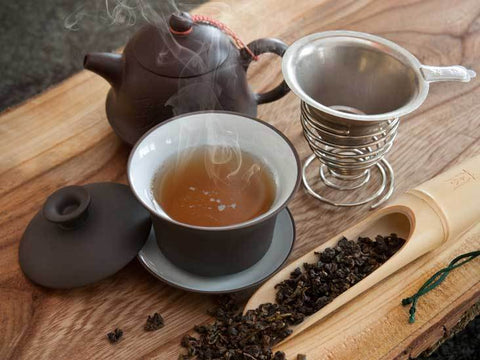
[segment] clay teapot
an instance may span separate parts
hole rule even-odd
[[[203,110],[228,110],[256,116],[258,104],[266,103],[279,99],[289,91],[285,81],[266,93],[255,93],[251,91],[246,78],[246,72],[249,65],[257,55],[268,52],[283,55],[287,47],[285,43],[277,39],[267,38],[255,40],[246,46],[224,25],[202,16],[191,16],[186,13],[170,15],[168,26],[162,27],[149,24],[140,29],[128,42],[122,54],[108,53],[90,53],[84,57],[84,68],[93,71],[107,80],[112,87],[107,95],[106,104],[107,117],[112,127],[119,137],[132,146],[144,133],[157,124],[171,117],[184,113]]]

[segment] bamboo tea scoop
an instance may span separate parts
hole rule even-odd
[[[317,257],[314,253],[336,245],[343,236],[354,241],[360,236],[367,236],[373,238],[378,234],[386,234],[395,233],[406,240],[404,246],[380,267],[336,298],[316,313],[308,317],[300,324],[292,327],[293,333],[288,338],[292,338],[403,267],[424,254],[438,247],[445,242],[457,238],[480,220],[480,155],[465,162],[405,193],[390,205],[373,213],[363,221],[334,237],[307,254],[294,261],[273,277],[255,292],[246,305],[244,311],[257,308],[261,303],[275,302],[275,285],[288,278],[291,272],[305,263],[313,263],[317,261]]]

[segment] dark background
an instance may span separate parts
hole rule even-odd
[[[111,5],[108,11],[103,0],[16,0],[11,1],[0,0],[0,111],[19,103],[59,82],[82,69],[83,56],[86,52],[99,51],[112,51],[125,44],[130,35],[144,23],[140,8],[134,1],[108,1]],[[480,360],[480,317],[478,317],[461,332],[445,343],[427,359],[431,360]],[[188,4],[177,6],[166,0],[160,0],[150,3],[155,13],[147,8],[142,10],[149,16],[165,16],[173,11],[180,10],[189,11],[203,0],[188,0]],[[114,7],[122,3],[126,6]],[[427,297],[420,301],[428,301]]]
[[[145,21],[141,12],[150,18],[165,16],[176,10],[187,11],[205,1],[199,0],[185,0],[183,5],[175,5],[175,0],[142,1],[146,6],[140,8],[135,0],[108,0],[109,6],[108,11],[104,0],[0,0],[0,111],[24,100],[63,80],[74,73],[81,70],[85,53],[95,51],[112,51],[124,45],[128,39]]]

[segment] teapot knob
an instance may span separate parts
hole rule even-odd
[[[192,31],[193,21],[191,17],[188,13],[184,12],[182,12],[178,14],[173,14],[171,15],[169,20],[170,30],[173,34],[177,34],[184,35],[189,33]]]

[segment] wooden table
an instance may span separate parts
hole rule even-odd
[[[155,279],[136,260],[114,276],[94,285],[68,291],[52,291],[33,285],[23,276],[18,263],[18,244],[25,226],[41,206],[46,196],[63,185],[108,181],[126,182],[125,170],[129,149],[116,138],[106,121],[104,103],[108,85],[103,79],[83,71],[54,88],[1,115],[0,120],[0,265],[0,359],[34,359],[137,358],[176,359],[181,337],[196,324],[211,320],[204,312],[213,304],[210,296],[187,293],[170,287]],[[402,298],[413,293],[428,277],[458,254],[480,248],[480,224],[462,238],[421,258],[308,331],[282,347],[292,359],[299,352],[308,353],[308,359],[407,359],[415,356],[448,335],[458,321],[480,298],[480,264],[478,260],[454,272],[442,286],[420,301],[416,324],[407,324],[407,309],[399,305]],[[232,2],[205,4],[194,13],[212,15],[226,22],[247,42],[259,37],[276,36],[289,43],[309,33],[335,29],[347,29],[378,34],[398,43],[412,52],[425,64],[438,65],[463,64],[480,72],[480,2],[473,0],[451,1],[371,1],[253,0]],[[430,178],[459,161],[480,153],[480,83],[478,79],[467,84],[433,84],[427,100],[419,110],[402,120],[396,143],[388,157],[396,173],[396,195]],[[298,237],[291,259],[298,257],[367,215],[366,206],[349,209],[328,207],[299,191],[290,206],[296,221]],[[293,141],[303,160],[309,155],[299,121],[299,101],[292,93],[281,100],[259,108],[259,117],[275,125]],[[279,80],[279,61],[266,56],[248,72],[256,89],[261,90],[271,87]],[[145,333],[142,327],[147,315],[159,311],[166,319],[166,327],[154,333]],[[105,333],[119,326],[125,331],[125,340],[114,346],[106,342]]]

